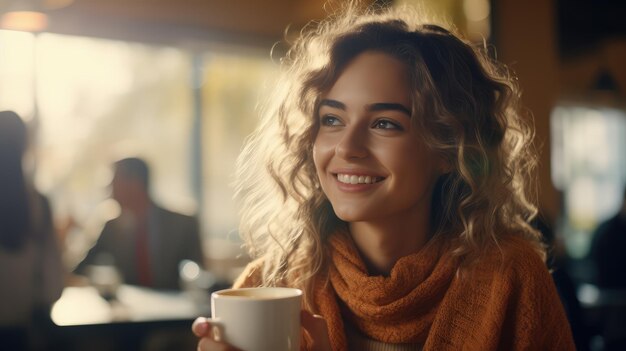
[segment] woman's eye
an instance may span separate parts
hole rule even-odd
[[[402,126],[394,122],[387,120],[379,120],[374,123],[373,128],[380,129],[401,130],[403,130]]]
[[[341,125],[341,121],[336,117],[328,115],[324,115],[326,116],[322,116],[321,121],[321,125],[326,126],[336,126]]]

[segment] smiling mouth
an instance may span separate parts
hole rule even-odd
[[[368,176],[361,175],[339,174],[334,175],[340,183],[349,184],[373,184],[381,181],[385,179],[384,177]]]

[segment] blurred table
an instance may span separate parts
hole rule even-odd
[[[192,321],[197,317],[203,315],[210,315],[210,297],[208,292],[199,292],[158,291],[134,286],[122,285],[117,291],[116,298],[108,301],[101,297],[96,288],[90,286],[74,287],[66,287],[61,297],[54,305],[51,311],[51,319],[57,326],[54,332],[53,349],[72,350],[150,350],[195,349],[195,339],[190,330]]]
[[[157,291],[145,288],[127,285],[121,285],[117,291],[116,299],[108,301],[101,297],[96,289],[92,286],[76,287],[66,287],[61,297],[54,305],[51,312],[52,321],[59,326],[98,324],[118,322],[149,321],[191,319],[201,315],[210,314],[210,299],[208,291],[203,297],[199,292]]]

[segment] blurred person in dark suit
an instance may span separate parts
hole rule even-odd
[[[599,288],[605,304],[602,310],[601,334],[604,342],[604,351],[620,350],[626,350],[626,307],[624,303],[626,299],[626,187],[623,193],[622,205],[617,214],[600,224],[595,231],[592,240],[588,257],[594,268],[594,274],[592,281]]]
[[[55,235],[50,206],[48,200],[34,188],[23,167],[24,155],[27,149],[27,127],[20,117],[13,111],[1,111],[0,116],[0,348],[10,350],[26,350],[35,347],[35,340],[41,346],[40,333],[36,339],[32,333],[37,332],[37,327],[42,326],[49,317],[49,308],[61,295],[63,288],[63,269],[60,252]]]
[[[589,253],[590,260],[594,263],[595,269],[595,282],[600,288],[619,289],[626,289],[626,188],[624,189],[622,205],[620,211],[615,215],[606,221],[600,224],[594,233]]]
[[[553,222],[550,218],[540,211],[533,221],[533,226],[541,232],[545,246],[546,244],[547,257],[546,261],[568,319],[574,339],[577,351],[588,351],[590,346],[590,339],[591,331],[585,320],[582,307],[576,293],[577,287],[573,279],[567,269],[567,261],[570,259],[565,251],[564,244],[557,236],[553,228]]]
[[[159,289],[172,290],[179,290],[179,263],[184,260],[191,260],[203,267],[203,256],[197,218],[170,211],[159,206],[151,199],[149,192],[149,168],[146,162],[139,158],[125,158],[114,163],[115,171],[112,183],[112,198],[118,202],[121,208],[121,214],[116,218],[106,223],[97,242],[74,271],[80,274],[88,274],[88,268],[93,265],[110,264],[117,268],[122,277],[124,283]]]

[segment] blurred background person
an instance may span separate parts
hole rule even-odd
[[[594,266],[594,282],[599,288],[618,289],[626,289],[626,188],[625,188],[621,207],[617,214],[600,224],[595,231],[592,240],[589,253],[589,258]]]
[[[589,251],[588,258],[591,264],[593,274],[591,282],[599,288],[599,301],[601,302],[599,332],[602,338],[604,351],[620,350],[626,350],[626,224],[626,188],[625,188],[620,209],[615,215],[600,223],[594,232]]]
[[[158,289],[173,290],[180,290],[179,264],[184,260],[195,261],[201,268],[204,262],[197,218],[170,211],[161,207],[154,202],[149,193],[150,185],[149,167],[142,158],[125,158],[114,163],[114,178],[111,184],[112,198],[118,202],[122,211],[118,217],[106,223],[96,243],[76,268],[76,273],[89,275],[90,266],[111,265],[118,270],[124,283]]]
[[[563,306],[573,334],[575,344],[578,351],[586,351],[590,349],[590,335],[591,331],[584,318],[582,307],[577,297],[576,284],[567,269],[567,265],[570,258],[567,254],[561,236],[556,234],[555,229],[554,221],[547,216],[544,211],[539,211],[532,224],[542,235],[542,240],[546,248],[547,257],[546,261],[557,290],[560,299]]]
[[[27,149],[27,127],[20,117],[13,111],[1,111],[0,117],[0,348],[8,350],[27,350],[33,348],[36,341],[41,347],[41,333],[35,339],[32,333],[37,332],[35,327],[44,324],[49,318],[49,308],[61,295],[63,288],[63,272],[61,256],[55,235],[50,207],[47,199],[34,188],[24,170],[23,163],[25,153]]]

